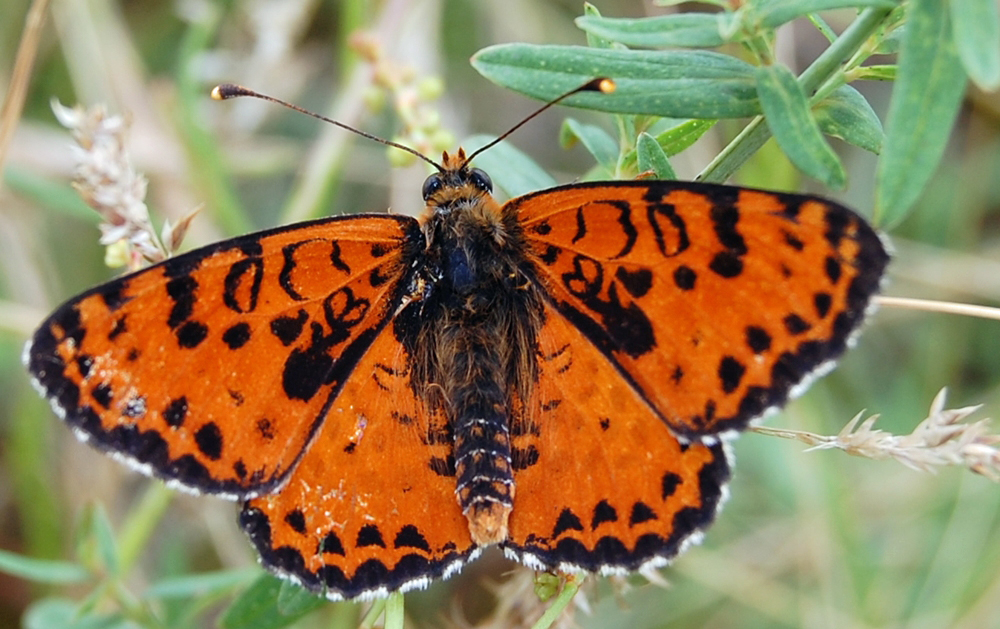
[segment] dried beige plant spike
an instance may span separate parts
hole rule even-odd
[[[73,185],[86,203],[102,216],[100,243],[107,247],[106,261],[111,266],[126,266],[131,270],[138,269],[144,262],[158,262],[170,256],[178,247],[194,212],[185,217],[175,226],[165,225],[162,240],[152,226],[145,200],[147,185],[147,179],[132,168],[126,146],[129,124],[124,116],[108,114],[102,106],[96,106],[86,109],[81,106],[67,107],[54,100],[51,105],[56,117],[62,125],[71,131],[77,146],[73,147],[77,162]]]
[[[909,435],[895,435],[873,427],[879,415],[871,415],[862,422],[863,412],[855,416],[837,436],[825,436],[807,432],[758,426],[752,429],[758,433],[801,441],[813,447],[809,450],[840,449],[853,455],[873,459],[894,459],[915,470],[934,472],[942,466],[963,466],[996,482],[1000,482],[1000,436],[989,432],[989,419],[983,419],[970,423],[963,422],[982,406],[972,406],[956,409],[945,409],[946,389],[942,389],[934,398],[928,415]]]

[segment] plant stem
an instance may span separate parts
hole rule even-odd
[[[806,94],[812,94],[823,84],[836,76],[842,66],[867,39],[881,27],[883,21],[891,12],[892,8],[869,8],[862,12],[858,17],[798,78],[799,82]],[[762,116],[755,116],[739,135],[717,155],[696,178],[700,181],[715,182],[724,182],[754,153],[770,138],[771,133]]]
[[[569,574],[564,576],[564,584],[563,589],[546,611],[533,626],[532,629],[547,629],[553,625],[574,597],[579,590],[583,577],[577,575]]]

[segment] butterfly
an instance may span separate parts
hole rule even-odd
[[[578,183],[535,192],[498,204],[489,178],[461,149],[445,156],[423,185],[424,215],[361,214],[309,221],[217,242],[96,287],[65,302],[43,322],[25,348],[25,362],[38,388],[81,439],[168,485],[242,501],[239,521],[269,570],[333,599],[369,598],[425,586],[433,579],[448,577],[492,544],[533,569],[619,574],[661,566],[702,536],[724,501],[730,470],[726,439],[802,390],[845,350],[868,310],[889,259],[878,233],[853,211],[822,198],[703,183],[641,180]]]

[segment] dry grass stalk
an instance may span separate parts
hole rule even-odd
[[[873,415],[862,421],[863,412],[855,416],[837,436],[817,435],[813,433],[760,426],[752,428],[758,433],[801,441],[812,446],[811,450],[838,448],[853,455],[874,459],[894,459],[915,470],[933,472],[943,466],[963,466],[996,482],[1000,482],[1000,436],[989,432],[989,418],[970,423],[962,422],[981,407],[973,406],[957,409],[945,409],[946,389],[942,389],[933,400],[928,416],[908,435],[898,436],[873,427],[879,415]]]
[[[126,266],[131,270],[138,269],[144,262],[158,262],[170,256],[178,247],[197,209],[190,213],[175,225],[166,222],[159,237],[153,229],[145,201],[147,182],[143,175],[133,171],[126,146],[129,123],[121,116],[108,116],[103,107],[97,106],[86,109],[80,106],[70,108],[53,101],[52,108],[59,122],[71,131],[77,146],[73,147],[77,161],[74,186],[86,203],[102,216],[100,243],[108,248],[105,259],[109,266]]]

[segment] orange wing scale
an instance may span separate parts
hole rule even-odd
[[[329,598],[365,598],[428,585],[429,580],[455,572],[474,551],[468,523],[456,500],[452,434],[442,413],[430,414],[411,386],[406,353],[390,332],[379,336],[344,386],[305,456],[280,492],[253,499],[244,506],[240,521],[257,547],[265,564],[315,590],[325,590]]]
[[[232,240],[194,251],[101,286],[62,305],[40,328],[26,352],[29,369],[55,409],[84,439],[143,470],[194,490],[246,497],[277,489],[300,457],[340,385],[391,314],[386,307],[399,297],[404,246],[409,242],[423,243],[415,220],[374,215],[364,219],[328,219]]]
[[[888,258],[876,233],[854,213],[834,203],[798,196],[686,182],[620,182],[575,185],[536,193],[510,202],[523,224],[546,291],[558,309],[616,364],[620,377],[629,382],[680,437],[694,439],[743,428],[751,420],[780,405],[805,381],[827,367],[844,349],[877,287]]]
[[[582,570],[610,574],[665,564],[689,543],[700,539],[701,531],[711,523],[725,498],[725,485],[730,475],[725,445],[682,444],[648,404],[619,376],[614,365],[560,314],[550,307],[540,336],[539,377],[526,415],[512,425],[516,490],[508,541],[503,545],[509,554],[537,569]]]

